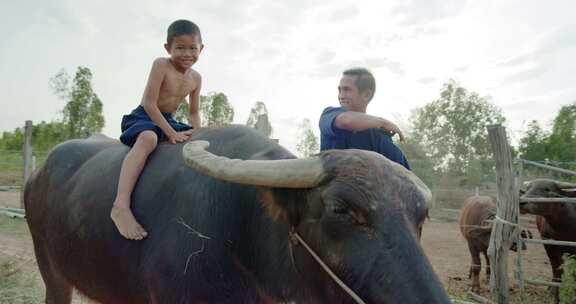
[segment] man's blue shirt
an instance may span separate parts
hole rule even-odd
[[[358,132],[354,132],[338,128],[334,124],[335,120],[338,115],[347,111],[344,107],[327,107],[320,116],[319,126],[321,135],[321,151],[332,149],[359,149],[372,151],[376,152],[401,165],[410,171],[410,166],[402,151],[394,144],[390,135],[380,129],[370,129]]]

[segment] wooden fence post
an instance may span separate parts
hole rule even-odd
[[[525,287],[523,267],[522,247],[526,245],[525,244],[520,234],[517,241],[517,248],[516,269],[515,274],[518,284],[520,291],[520,299],[523,303],[526,301],[525,292]],[[524,166],[521,160],[519,158],[517,163],[518,169],[516,172],[516,186],[519,192],[523,185],[523,170]]]
[[[509,145],[507,139],[505,128],[500,125],[492,125],[487,127],[490,142],[496,163],[496,175],[498,188],[497,205],[497,210],[489,245],[488,252],[492,268],[490,280],[491,295],[496,302],[500,304],[504,304],[509,302],[508,284],[508,251],[514,236],[518,232],[516,228],[518,223],[518,199],[519,193],[515,181],[515,177],[513,173],[513,164]]]
[[[30,176],[31,172],[32,152],[32,148],[31,144],[32,140],[32,132],[33,124],[31,120],[26,120],[25,124],[24,133],[24,139],[22,151],[23,151],[23,160],[24,164],[23,175],[23,182],[21,188],[21,195],[20,204],[22,209],[24,209],[24,201],[23,197],[24,187],[29,176]]]

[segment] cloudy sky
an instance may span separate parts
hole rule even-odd
[[[337,85],[342,70],[355,66],[365,66],[373,71],[377,80],[377,92],[368,109],[369,113],[388,118],[407,129],[410,111],[435,99],[445,81],[455,79],[463,86],[491,99],[505,113],[512,136],[518,138],[529,120],[537,119],[547,126],[560,107],[576,100],[576,5],[575,1],[503,0],[464,1],[460,0],[389,0],[367,1],[303,0],[277,1],[247,0],[140,0],[136,1],[21,0],[0,2],[0,95],[0,131],[11,131],[29,119],[35,122],[56,120],[65,103],[52,93],[48,80],[64,67],[72,75],[78,65],[92,69],[94,89],[103,102],[106,122],[104,133],[112,137],[118,137],[121,116],[136,106],[140,101],[153,58],[166,55],[163,46],[167,26],[173,20],[183,18],[196,22],[202,30],[205,48],[195,68],[203,75],[203,94],[213,91],[226,93],[235,109],[235,122],[244,124],[255,101],[264,101],[268,107],[276,138],[289,149],[295,150],[297,127],[304,117],[311,119],[316,134],[318,117],[324,107],[337,104]]]

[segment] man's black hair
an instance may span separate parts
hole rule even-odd
[[[366,89],[371,91],[371,95],[369,98],[369,102],[373,98],[375,91],[376,87],[375,83],[375,79],[371,72],[365,68],[358,67],[354,68],[348,69],[343,72],[343,75],[352,76],[357,76],[355,83],[358,89],[359,93],[363,93]]]

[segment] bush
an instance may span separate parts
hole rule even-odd
[[[563,265],[561,266],[563,270],[563,274],[561,279],[560,294],[560,303],[563,304],[576,303],[576,255],[565,255]]]

